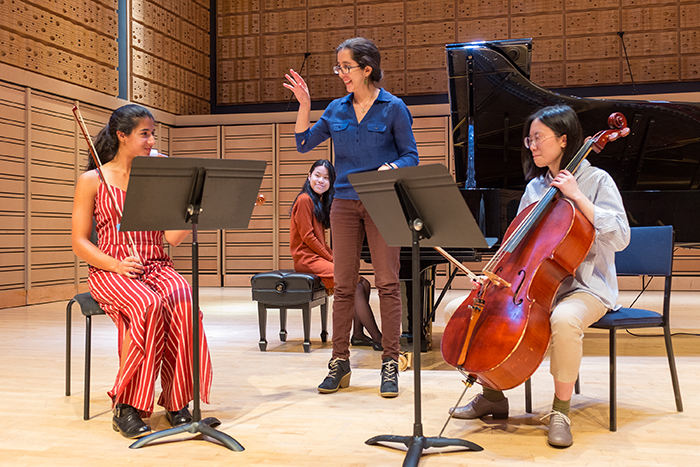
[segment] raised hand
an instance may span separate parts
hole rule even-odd
[[[285,78],[289,81],[282,84],[283,86],[292,91],[300,104],[300,106],[310,106],[310,96],[307,84],[299,74],[292,69],[291,68],[289,74],[285,74]]]

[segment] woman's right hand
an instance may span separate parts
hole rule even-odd
[[[303,78],[291,68],[289,74],[285,74],[286,79],[290,82],[286,83],[283,83],[283,86],[292,91],[300,104],[300,106],[306,106],[310,107],[310,96],[308,87]]]
[[[144,270],[143,266],[139,260],[139,259],[134,256],[129,256],[118,262],[114,272],[132,279],[137,277],[143,274]]]

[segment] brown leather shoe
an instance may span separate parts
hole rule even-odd
[[[466,419],[474,419],[483,417],[491,414],[493,419],[507,419],[508,415],[509,407],[507,398],[498,402],[494,402],[488,401],[481,393],[475,397],[467,404],[461,407],[451,408],[450,412],[453,418]]]

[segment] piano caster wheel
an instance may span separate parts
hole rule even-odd
[[[320,336],[323,343],[326,343],[327,341],[327,337],[328,333],[325,331],[323,331]]]
[[[279,337],[281,342],[286,342],[287,335],[287,331],[285,330],[281,330],[279,333]]]
[[[261,340],[260,339],[259,344],[260,351],[266,351],[267,343],[267,341],[265,340]]]

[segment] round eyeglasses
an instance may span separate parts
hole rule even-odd
[[[335,74],[349,74],[352,69],[360,67],[360,65],[354,66],[350,66],[344,65],[342,66],[335,66],[334,65],[333,70]]]
[[[527,149],[531,149],[534,145],[534,147],[539,147],[541,143],[552,137],[558,136],[554,134],[543,137],[539,137],[541,136],[537,135],[531,138],[530,136],[524,138],[524,144]]]

